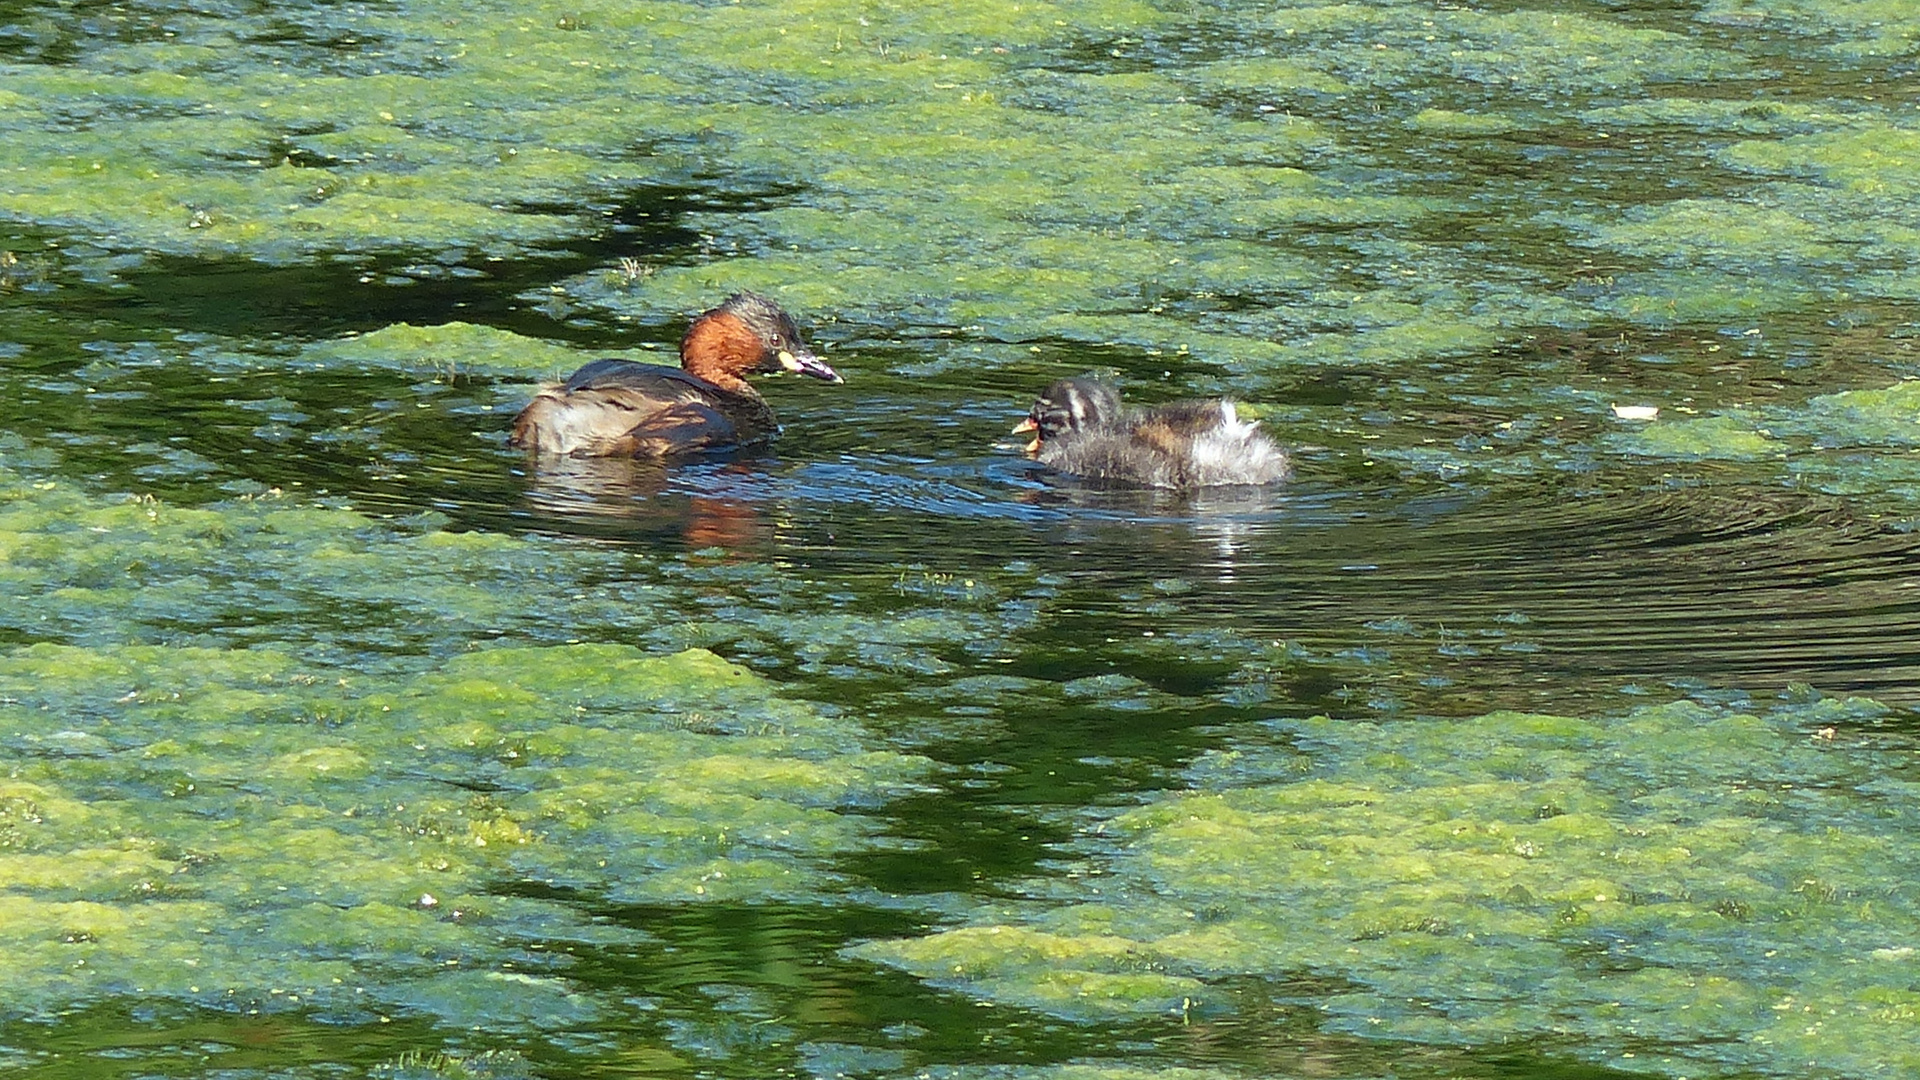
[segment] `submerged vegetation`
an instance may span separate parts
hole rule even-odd
[[[1919,508],[1920,129],[1912,116],[1920,21],[1900,3],[1800,0],[1551,5],[1104,0],[173,4],[30,0],[0,9],[0,895],[0,1072],[37,1076],[931,1075],[967,1080],[1493,1075],[1574,1065],[1678,1076],[1874,1076],[1919,1070],[1913,701],[1920,697],[1911,570]],[[742,287],[780,296],[849,375],[846,388],[783,387],[781,458],[657,467],[522,462],[500,436],[531,384],[604,354],[665,361],[685,316]],[[1230,392],[1297,453],[1300,484],[1254,497],[1156,498],[1055,484],[994,443],[1048,379],[1093,369],[1145,400]]]

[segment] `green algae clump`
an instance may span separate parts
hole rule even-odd
[[[1688,460],[1712,459],[1757,460],[1782,453],[1784,448],[1753,427],[1753,419],[1735,414],[1655,423],[1611,438],[1612,445],[1631,453],[1648,457]]]
[[[585,1024],[614,1007],[572,984],[564,956],[537,946],[555,938],[615,943],[638,937],[563,900],[517,896],[509,886],[665,901],[808,901],[839,888],[828,862],[876,843],[873,824],[852,811],[918,782],[926,760],[872,747],[855,725],[779,695],[763,678],[701,647],[653,653],[633,645],[496,640],[515,620],[507,586],[530,573],[599,573],[606,557],[494,536],[481,542],[384,526],[351,511],[262,499],[198,509],[107,499],[0,470],[0,545],[10,553],[1,581],[13,627],[43,639],[0,652],[0,946],[12,959],[0,974],[5,1016],[43,1018],[101,998],[131,996],[243,1011],[289,1009],[345,1021],[397,1013],[510,1031]],[[185,578],[202,587],[157,601],[151,588]],[[370,662],[365,643],[378,632],[399,649]],[[201,626],[200,644],[170,643],[183,626]]]
[[[1314,976],[1352,986],[1319,999],[1329,1025],[1358,1035],[1481,1045],[1555,1034],[1594,1059],[1689,1073],[1706,1067],[1793,1076],[1810,1066],[1841,1077],[1920,1067],[1901,943],[1920,933],[1920,901],[1908,886],[1920,862],[1911,827],[1920,809],[1909,784],[1877,777],[1880,766],[1831,749],[1808,733],[1836,719],[1883,713],[1873,703],[1821,701],[1762,716],[1680,702],[1603,720],[1501,713],[1465,720],[1272,722],[1282,746],[1238,749],[1232,770],[1195,767],[1197,779],[1273,775],[1250,762],[1261,753],[1306,753],[1315,764],[1303,778],[1173,793],[1109,816],[1094,829],[1108,851],[1040,889],[1052,902],[1019,918],[983,909],[975,926],[862,946],[856,952],[987,998],[1089,1019],[1112,1014],[1122,999],[1059,994],[1058,988],[1129,965],[1167,979],[1166,993],[1135,998],[1135,1012],[1232,1007],[1232,978]]]
[[[1804,415],[1796,418],[1826,446],[1869,445],[1893,447],[1909,447],[1920,445],[1920,381],[1910,380],[1884,388],[1853,390],[1818,397],[1810,401]]]
[[[1175,1011],[1199,996],[1204,986],[1197,979],[1164,973],[1165,960],[1153,950],[1119,937],[1055,934],[1022,927],[998,925],[956,929],[925,940],[911,955],[914,969],[937,984],[962,987],[1029,1008],[1080,1016]],[[855,950],[857,954],[886,959],[903,955],[884,946],[867,946]]]
[[[298,361],[325,366],[376,366],[450,373],[526,374],[542,376],[563,376],[588,359],[577,350],[500,329],[466,323],[456,322],[427,326],[393,324],[363,335],[315,343],[302,350]],[[605,355],[658,361],[660,357],[631,352],[605,351]]]
[[[1501,135],[1523,126],[1511,117],[1494,114],[1469,113],[1429,107],[1408,120],[1410,126],[1426,131],[1464,136]]]

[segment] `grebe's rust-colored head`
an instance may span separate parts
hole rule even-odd
[[[726,390],[740,394],[748,388],[742,376],[747,373],[789,371],[836,383],[844,381],[832,368],[818,358],[804,342],[792,318],[774,302],[751,292],[740,292],[694,321],[680,344],[681,366],[688,372]]]

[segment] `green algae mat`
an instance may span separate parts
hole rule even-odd
[[[1892,1077],[1920,1073],[1920,603],[1911,593],[1920,554],[1920,13],[1894,0],[1696,0],[1494,4],[1184,0],[207,3],[0,3],[0,1078],[937,1077],[958,1080],[1310,1077]],[[602,355],[662,361],[690,316],[740,288],[778,297],[849,382],[764,387],[786,430],[773,456],[675,464],[529,462],[503,447],[506,424],[536,384]],[[1293,486],[1182,497],[1092,490],[1034,471],[1006,434],[1048,380],[1094,371],[1140,401],[1229,393],[1296,455]]]
[[[651,653],[619,644],[498,645],[342,668],[319,642],[285,640],[238,646],[136,643],[20,646],[0,661],[8,771],[2,791],[9,1010],[41,1018],[101,997],[142,996],[249,1010],[289,1009],[345,1019],[416,1010],[457,1025],[577,1023],[605,1008],[568,985],[555,941],[618,943],[636,934],[549,898],[500,896],[499,882],[528,879],[621,902],[819,897],[840,889],[826,857],[875,843],[874,830],[837,811],[908,787],[927,770],[927,760],[870,747],[853,725],[784,699],[763,679],[700,648]],[[250,505],[208,511],[101,501],[9,475],[1,504],[11,610],[125,633],[144,617],[224,619],[209,594],[245,588],[216,567],[253,580],[276,558],[303,565],[244,603],[338,621],[359,604],[402,603],[442,633],[466,619],[499,628],[504,618],[475,571],[507,569],[528,545],[469,533],[397,536],[348,511]],[[409,597],[377,596],[379,582],[411,581]]]
[[[1042,912],[981,911],[976,924],[859,951],[985,998],[1081,1016],[1176,1011],[1204,1016],[1234,1008],[1230,976],[1335,979],[1340,989],[1319,997],[1334,1030],[1446,1045],[1565,1039],[1622,1067],[1694,1075],[1704,1069],[1899,1075],[1915,1069],[1914,909],[1911,781],[1877,775],[1869,746],[1837,747],[1831,725],[1880,718],[1883,708],[1855,699],[1780,705],[1763,716],[1681,703],[1595,720],[1510,713],[1397,726],[1314,719],[1276,725],[1262,743],[1220,751],[1196,763],[1195,790],[1107,816],[1092,831],[1107,850],[1034,891],[1058,902]],[[1276,756],[1298,775],[1276,782]]]

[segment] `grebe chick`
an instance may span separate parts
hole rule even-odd
[[[1240,420],[1233,402],[1223,399],[1184,400],[1144,409],[1126,409],[1115,390],[1095,380],[1074,378],[1056,381],[1043,392],[1015,433],[1033,432],[1027,453],[1057,471],[1104,483],[1175,489],[1240,485],[1263,485],[1287,479],[1291,471],[1289,457],[1250,421]]]

